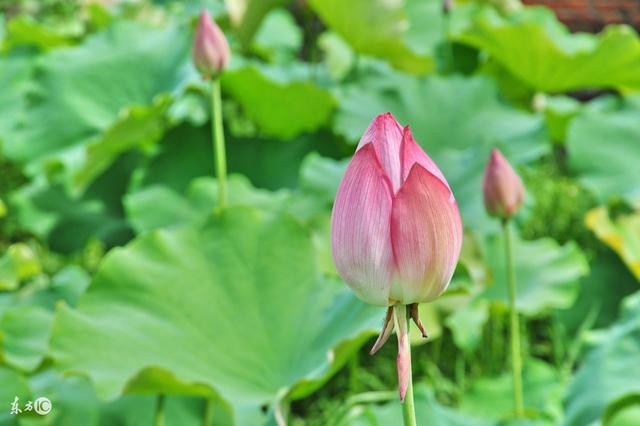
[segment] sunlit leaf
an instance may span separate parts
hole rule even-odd
[[[435,68],[432,58],[424,52],[421,45],[419,51],[414,50],[417,42],[408,40],[409,34],[413,31],[415,40],[415,32],[418,22],[412,22],[409,17],[406,2],[402,0],[385,1],[381,0],[370,1],[366,0],[354,0],[347,2],[339,0],[310,0],[310,5],[327,26],[344,38],[356,51],[387,59],[396,67],[415,73],[425,73]],[[436,13],[420,14],[419,28],[433,28],[433,22],[424,22],[428,19],[432,21],[440,18],[437,2],[428,2],[428,8]],[[425,36],[422,41],[426,46],[431,41]],[[412,12],[420,11],[420,8],[413,8]],[[411,0],[409,3],[425,3]]]
[[[512,14],[500,15],[494,9],[486,8],[481,16],[475,18],[475,25],[458,35],[457,39],[487,52],[512,73],[535,89],[550,92],[560,92],[595,87],[640,89],[640,40],[634,30],[625,26],[609,26],[600,37],[584,33],[572,34],[558,21],[551,10],[539,7],[525,7]]]
[[[73,38],[68,34],[63,34],[56,30],[47,26],[42,23],[35,20],[31,17],[26,15],[16,17],[8,21],[6,28],[6,35],[3,43],[5,48],[9,49],[16,46],[25,45],[34,46],[42,50],[46,50],[61,47],[68,46],[74,44]]]
[[[606,207],[599,207],[588,212],[585,220],[587,227],[593,231],[598,238],[614,250],[622,259],[638,280],[640,280],[640,213],[636,212],[628,215],[622,214],[612,219]]]
[[[15,243],[8,247],[6,251],[0,258],[0,290],[13,290],[17,288],[21,282],[30,278],[40,273],[42,268],[40,262],[32,248],[24,243]]]
[[[222,79],[223,90],[240,103],[247,115],[253,120],[264,135],[285,139],[291,139],[305,132],[311,132],[328,123],[334,108],[335,101],[330,93],[314,83],[313,70],[300,64],[282,65],[273,65],[247,62],[231,69],[224,73]]]

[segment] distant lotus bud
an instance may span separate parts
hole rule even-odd
[[[493,149],[490,159],[485,171],[483,186],[485,207],[489,215],[505,219],[512,217],[522,205],[524,200],[524,187],[522,181],[509,163],[497,149]]]
[[[443,0],[442,4],[443,12],[446,15],[450,14],[450,13],[453,8],[453,0]]]
[[[463,234],[458,207],[450,187],[438,167],[425,153],[415,141],[408,127],[403,128],[389,112],[375,118],[364,134],[340,184],[333,209],[331,228],[333,256],[338,272],[359,298],[369,303],[389,307],[383,330],[371,353],[375,352],[384,344],[394,327],[393,314],[395,309],[396,324],[404,322],[406,306],[434,300],[446,289],[456,266],[461,249]],[[401,399],[404,398],[410,372],[404,361],[407,349],[403,347],[406,336],[406,328],[397,329],[400,347],[398,366]],[[410,307],[411,317],[418,323],[417,308]]]
[[[195,66],[205,79],[214,78],[224,69],[230,58],[230,49],[225,35],[211,18],[207,11],[203,10],[200,15],[193,44],[193,61]]]

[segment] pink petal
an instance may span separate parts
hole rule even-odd
[[[416,162],[412,168],[407,179],[395,198],[392,213],[391,233],[397,274],[391,289],[390,298],[404,304],[417,303],[431,301],[440,295],[446,288],[454,271],[460,252],[463,234],[461,222],[457,205],[449,188],[436,176]]]
[[[394,194],[398,191],[402,183],[400,159],[400,148],[402,143],[403,133],[403,128],[396,120],[391,113],[385,113],[377,116],[371,123],[362,137],[358,145],[358,150],[371,143],[375,148],[376,153],[382,166],[392,185]]]
[[[404,402],[409,381],[411,380],[411,362],[410,345],[408,331],[408,325],[406,315],[406,305],[399,304],[394,306],[395,321],[395,325],[398,342],[397,369],[398,374],[399,392],[400,400]]]
[[[390,234],[390,222],[392,203],[392,195],[390,183],[377,158],[373,145],[367,144],[357,151],[348,167],[338,190],[332,213],[332,223],[331,228],[333,256],[338,272],[360,298],[366,302],[384,306],[388,305],[389,284],[393,273],[393,259]]]
[[[444,176],[436,164],[422,149],[416,142],[408,125],[403,131],[402,149],[401,156],[402,182],[405,182],[414,164],[419,164],[432,174],[439,178],[449,189],[449,185]]]

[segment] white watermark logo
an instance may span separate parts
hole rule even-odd
[[[40,397],[33,401],[30,400],[26,402],[24,406],[21,409],[19,398],[18,396],[15,396],[10,408],[10,414],[17,415],[26,412],[33,411],[39,415],[45,415],[52,411],[52,403],[48,398],[44,397]]]

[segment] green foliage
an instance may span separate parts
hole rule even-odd
[[[595,194],[601,202],[606,202],[613,197],[622,197],[631,202],[640,201],[640,191],[635,183],[639,178],[635,160],[640,157],[640,146],[637,142],[640,137],[640,122],[638,118],[640,111],[640,99],[635,98],[620,100],[620,106],[612,110],[597,111],[585,111],[573,121],[568,131],[567,148],[570,153],[569,165],[585,186]]]
[[[564,425],[578,425],[587,424],[601,418],[606,407],[614,403],[627,395],[640,393],[639,381],[628,378],[637,379],[640,375],[639,364],[635,362],[640,354],[640,297],[636,294],[628,297],[625,301],[621,319],[608,330],[597,335],[596,344],[586,357],[583,366],[576,374],[567,391],[567,410]]]
[[[501,15],[491,8],[483,9],[471,28],[457,35],[456,39],[488,52],[492,58],[498,62],[521,80],[536,90],[554,93],[594,87],[613,88],[640,89],[640,40],[633,29],[623,26],[611,26],[599,37],[584,33],[570,34],[549,9],[532,7],[526,8],[507,16]]]
[[[414,51],[410,37],[417,38],[414,27],[409,30],[409,5],[420,3],[416,1],[408,2],[407,10],[402,2],[391,2],[378,0],[374,2],[363,0],[345,2],[338,0],[313,0],[309,3],[314,10],[329,27],[341,36],[358,52],[385,58],[391,61],[397,67],[413,73],[426,73],[434,68],[433,61],[429,56],[430,52]],[[440,18],[434,13],[419,16],[431,20]],[[432,27],[431,22],[426,23],[421,18],[420,27],[427,28]],[[437,6],[437,2],[432,0],[431,4]],[[412,11],[420,10],[413,6]]]
[[[599,34],[570,33],[548,9],[499,0],[458,1],[447,15],[440,0],[312,0],[307,2],[244,0],[109,2],[0,0],[0,406],[47,395],[55,407],[46,417],[0,413],[0,425],[106,426],[152,424],[162,400],[166,425],[200,425],[209,411],[215,425],[399,425],[395,337],[374,358],[366,354],[383,317],[382,309],[361,304],[340,280],[331,255],[331,207],[340,181],[366,125],[379,113],[391,111],[443,171],[461,209],[465,238],[460,262],[447,292],[434,303],[419,306],[430,339],[412,333],[418,425],[535,426],[604,424],[634,426],[640,421],[638,404],[640,222],[638,213],[640,42],[634,29],[614,24]],[[503,242],[497,221],[485,215],[481,182],[489,152],[498,147],[525,180],[526,202],[513,221],[517,287],[523,346],[526,419],[513,418]],[[228,157],[227,207],[220,206],[211,138],[211,84],[196,74],[190,58],[194,21],[201,7],[207,7],[229,39],[233,60],[221,76],[223,124]]]
[[[268,65],[247,63],[232,69],[223,76],[222,81],[225,90],[229,92],[237,101],[265,135],[285,139],[290,139],[303,133],[316,130],[327,123],[334,107],[334,101],[331,95],[314,83],[312,69],[299,65]]]

